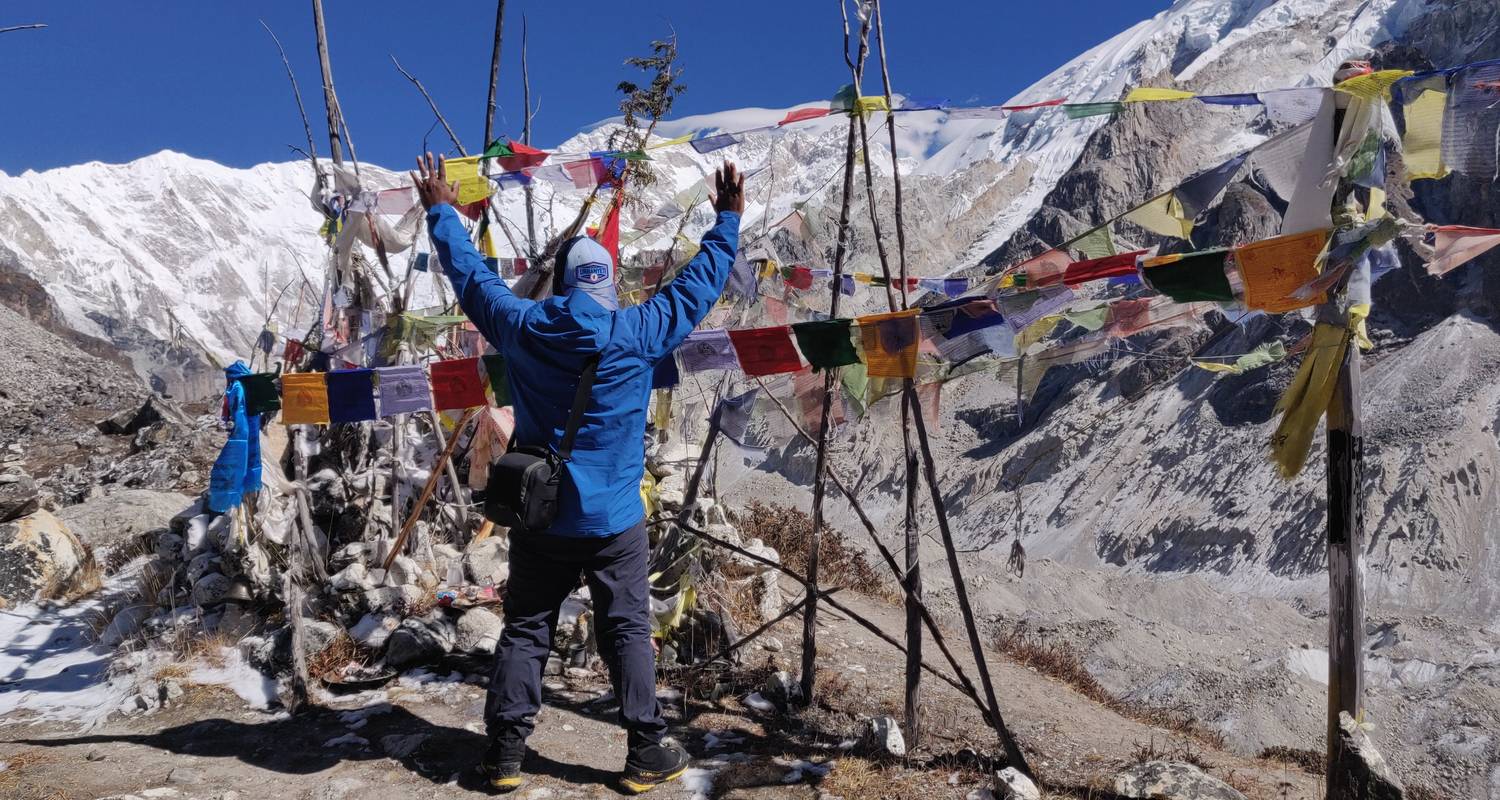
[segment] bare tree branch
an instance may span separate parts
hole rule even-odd
[[[403,68],[393,54],[389,56],[398,71],[414,85],[427,101],[436,118],[442,125],[461,155],[466,157],[468,153],[455,133],[440,111],[434,100],[419,80]]]

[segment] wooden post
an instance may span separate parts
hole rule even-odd
[[[496,92],[499,73],[505,4],[505,0],[497,0],[497,6],[490,71],[487,107],[483,139],[480,145],[481,153],[489,147],[493,130],[493,123],[496,110]]]
[[[817,585],[819,562],[820,532],[823,522],[822,507],[825,491],[827,437],[833,391],[839,378],[839,369],[827,370],[824,384],[820,426],[816,434],[817,440],[812,508],[812,527],[809,539],[806,593],[808,597],[803,630],[800,685],[803,702],[812,703],[816,669],[816,617],[818,601]],[[840,216],[831,288],[830,317],[837,317],[841,292],[843,269],[846,254],[854,175],[854,162],[858,114],[851,114],[846,141],[846,160],[844,174],[842,207]],[[865,55],[867,36],[862,35],[858,62],[862,66]],[[862,34],[868,34],[867,22]]]
[[[312,0],[317,49],[320,63],[331,152],[331,156],[335,164],[343,164],[343,158],[340,129],[341,113],[334,89],[322,4],[322,0]]]
[[[523,31],[521,53],[521,63],[523,82],[523,119],[522,142],[528,146],[531,142],[531,131],[532,109],[530,100],[528,56],[527,51],[528,38],[527,21],[523,13]],[[533,193],[529,180],[522,186],[526,207],[527,235],[527,256],[529,260],[535,259],[538,252],[535,227]]]
[[[1329,581],[1329,639],[1327,749],[1327,797],[1331,800],[1354,800],[1355,788],[1346,784],[1348,754],[1341,746],[1339,716],[1342,711],[1361,719],[1363,686],[1364,630],[1363,577],[1360,560],[1364,537],[1361,491],[1362,466],[1361,357],[1357,343],[1349,341],[1327,416],[1327,484],[1328,506],[1327,525]]]

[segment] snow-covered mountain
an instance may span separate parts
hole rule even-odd
[[[138,371],[161,387],[189,395],[212,391],[218,379],[201,354],[205,349],[221,360],[245,355],[268,317],[287,332],[308,325],[328,252],[317,232],[321,219],[310,206],[311,170],[304,161],[234,169],[170,151],[123,164],[92,163],[0,178],[0,267],[26,273],[46,287],[69,326],[117,343],[134,358]],[[1333,63],[1402,32],[1423,9],[1421,0],[1183,0],[1078,57],[1011,101],[1115,99],[1130,84],[1172,76],[1197,88],[1227,91],[1324,81]],[[994,120],[955,119],[936,111],[898,117],[901,164],[907,183],[912,260],[916,274],[937,274],[975,263],[1025,225],[1105,120],[1074,120],[1045,109]],[[753,136],[730,148],[703,156],[684,146],[654,151],[660,182],[638,199],[643,214],[699,181],[726,156],[759,173],[752,181],[746,224],[783,217],[798,202],[831,218],[840,186],[845,121],[835,116]],[[665,122],[656,131],[667,138],[703,128],[737,130],[775,123],[789,109],[743,109]],[[582,193],[546,188],[537,191],[538,225],[544,235],[571,218]],[[614,123],[606,121],[554,148],[571,154],[604,149]],[[513,236],[525,229],[522,194],[505,191],[498,199]],[[891,169],[885,134],[878,127],[872,134],[871,163],[880,176]],[[397,186],[404,176],[365,164],[365,188]],[[661,246],[676,226],[667,225],[635,242],[638,247]],[[854,265],[869,264],[874,250],[856,233]],[[690,236],[709,224],[707,207],[700,207],[686,228]],[[888,187],[876,186],[877,204],[886,215]],[[1218,151],[1201,153],[1190,169],[1212,162]]]

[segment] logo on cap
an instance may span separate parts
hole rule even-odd
[[[596,285],[604,282],[608,277],[609,269],[607,265],[596,262],[590,262],[576,267],[576,279],[581,283]]]

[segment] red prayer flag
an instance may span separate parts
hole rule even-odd
[[[1136,258],[1148,251],[1142,250],[1076,262],[1069,265],[1064,272],[1063,281],[1068,287],[1074,287],[1089,281],[1132,275],[1136,274]]]
[[[813,288],[814,277],[811,269],[803,266],[794,266],[791,271],[791,276],[786,280],[789,285],[800,290],[809,290]]]
[[[1057,250],[1049,250],[1025,262],[1016,268],[1017,272],[1025,275],[1025,288],[1032,289],[1062,283],[1064,272],[1072,261],[1065,252]]]
[[[485,210],[488,206],[488,198],[484,198],[469,204],[457,205],[454,207],[460,214],[472,220],[479,220],[483,215]]]
[[[435,405],[438,410],[461,409],[486,405],[485,385],[480,376],[479,357],[462,358],[430,363],[431,381]]]
[[[760,376],[800,371],[803,367],[798,351],[792,341],[790,326],[782,325],[765,328],[732,330],[728,332],[737,353],[742,371],[748,376]]]
[[[623,196],[623,187],[617,190],[601,226],[597,241],[610,253],[615,265],[619,265],[620,212]]]
[[[824,117],[830,113],[830,109],[824,108],[804,108],[790,111],[778,124],[782,126],[802,121]]]
[[[1022,105],[1012,105],[1002,106],[1003,109],[1011,111],[1019,111],[1045,107],[1059,106],[1065,103],[1068,98],[1058,98],[1037,103]]]
[[[507,145],[514,155],[497,158],[497,160],[503,169],[507,171],[516,171],[541,164],[549,157],[550,153],[533,148],[525,144],[510,140]]]
[[[305,351],[304,346],[300,341],[293,339],[288,339],[283,356],[284,361],[296,363],[300,360]]]

